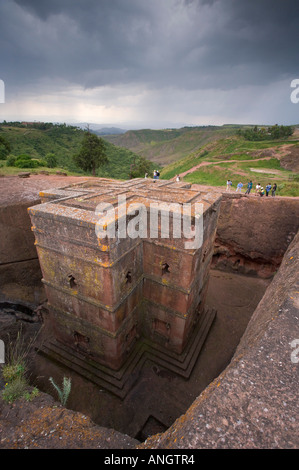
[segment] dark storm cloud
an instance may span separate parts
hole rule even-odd
[[[6,49],[13,57],[13,63],[6,57],[7,70],[10,79],[16,79],[20,63],[24,81],[40,77],[56,77],[86,86],[94,86],[106,84],[131,82],[143,80],[148,74],[152,75],[151,61],[155,60],[153,50],[160,48],[158,42],[161,38],[162,18],[159,18],[160,2],[156,0],[149,2],[115,0],[111,1],[56,1],[46,2],[24,1],[14,2],[4,8],[3,22],[1,30],[1,47],[4,57]],[[173,2],[166,0],[168,5]]]
[[[88,87],[119,83],[145,83],[153,87],[172,85],[181,88],[206,88],[215,87],[227,89],[242,85],[262,84],[296,74],[298,59],[297,39],[299,27],[299,3],[292,0],[261,0],[251,1],[229,0],[214,1],[196,0],[87,0],[53,0],[49,2],[38,0],[18,0],[7,2],[0,0],[0,40],[2,60],[1,72],[5,79],[19,86],[40,79],[58,79]]]
[[[299,122],[298,108],[290,102],[290,81],[298,76],[298,58],[299,0],[87,0],[0,0],[0,77],[6,85],[7,106],[0,110],[13,116],[32,114],[42,119],[79,116],[82,121],[82,113],[104,119],[149,119],[154,122],[161,117],[177,122],[237,122],[239,118],[244,122],[254,121]]]

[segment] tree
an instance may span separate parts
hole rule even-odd
[[[5,159],[10,152],[11,151],[11,147],[10,144],[4,137],[0,136],[0,159]]]
[[[151,174],[152,170],[152,162],[148,161],[145,157],[141,156],[140,156],[137,162],[135,157],[133,162],[130,166],[130,176],[129,174],[130,179],[133,178],[144,177],[145,173]]]
[[[295,129],[290,126],[282,126],[284,125],[278,126],[276,123],[275,125],[269,128],[268,131],[270,134],[272,139],[278,139],[288,137],[292,135]]]
[[[243,137],[247,140],[254,141],[270,140],[287,138],[293,134],[294,130],[293,126],[286,126],[275,124],[274,126],[268,127],[268,129],[263,128],[259,128],[258,129],[256,125],[253,129],[246,129],[243,131],[239,129],[236,134]]]
[[[105,149],[105,144],[103,139],[92,133],[88,130],[84,136],[82,142],[80,152],[74,156],[74,160],[77,166],[85,171],[91,171],[93,176],[96,176],[96,171],[99,167],[108,163],[108,160]]]

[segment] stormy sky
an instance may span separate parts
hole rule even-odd
[[[0,121],[13,120],[96,123],[127,128],[144,128],[179,127],[185,125],[211,125],[229,123],[280,124],[299,124],[299,104],[291,101],[291,82],[299,77],[299,0],[46,0],[0,0],[0,79],[5,83],[5,102],[0,104]]]

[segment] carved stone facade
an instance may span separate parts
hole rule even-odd
[[[98,178],[58,189],[48,190],[40,193],[42,204],[29,208],[33,231],[47,297],[49,313],[45,327],[51,327],[56,340],[43,345],[43,353],[61,361],[120,396],[124,396],[134,371],[146,357],[184,376],[188,377],[216,313],[205,311],[204,306],[221,197],[215,192],[199,192],[186,183],[161,180],[136,179],[127,181],[120,181]],[[168,239],[161,232],[162,218],[160,209],[162,204],[176,203],[176,210],[180,210],[185,204],[190,206],[191,212],[187,218],[191,228],[196,223],[195,204],[202,203],[203,243],[193,248],[185,248],[190,237],[174,238],[175,212],[170,212]],[[145,208],[147,236],[128,236],[120,238],[121,227],[129,231],[129,224],[134,222],[134,212],[132,204]],[[106,224],[107,235],[113,223],[116,228],[115,236],[98,237],[96,228],[99,218],[96,212],[100,203],[110,204],[114,211],[115,218]],[[151,217],[158,217],[158,234],[151,238],[150,230]]]

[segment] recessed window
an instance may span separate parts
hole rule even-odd
[[[126,275],[126,284],[132,283],[132,276],[131,271],[128,271]]]
[[[68,276],[69,280],[69,283],[71,288],[73,288],[77,285],[75,280],[74,276],[70,275]]]
[[[170,273],[170,271],[168,263],[163,263],[162,268],[162,275],[168,273]]]
[[[75,343],[80,344],[85,343],[89,343],[90,341],[90,340],[87,336],[83,335],[80,333],[76,331],[74,333],[74,337]]]

